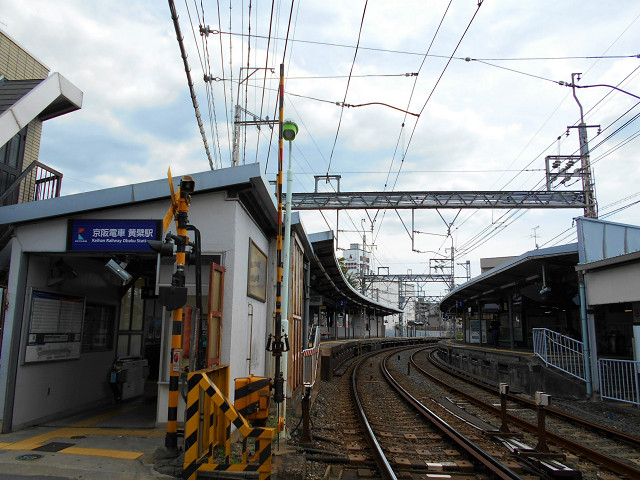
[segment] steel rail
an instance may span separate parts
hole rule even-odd
[[[565,420],[568,420],[586,428],[592,429],[596,433],[605,435],[611,438],[622,441],[636,448],[640,448],[640,437],[633,436],[608,427],[600,424],[594,423],[554,407],[550,406],[545,408],[546,412]],[[494,394],[499,395],[498,388],[470,377],[449,367],[439,359],[430,357],[429,361],[440,369],[458,377],[463,377],[467,382]],[[535,401],[510,393],[507,396],[509,400],[532,407],[536,406]],[[424,350],[433,347],[426,347]]]
[[[425,417],[434,425],[439,428],[441,432],[458,445],[470,455],[499,478],[506,480],[521,480],[524,478],[512,470],[473,443],[463,435],[414,397],[405,389],[398,382],[391,374],[386,365],[387,359],[391,357],[394,353],[389,353],[380,363],[380,367],[383,374],[387,380],[396,390],[405,399],[421,414]]]
[[[608,469],[616,474],[623,475],[629,478],[640,478],[640,470],[609,456],[603,454],[552,432],[548,431],[546,433],[547,439],[577,455],[582,456],[597,464]],[[423,369],[415,362],[414,355],[427,349],[427,348],[416,351],[411,357],[411,362],[416,370],[431,380],[440,385],[445,387],[461,396],[471,403],[497,415],[501,414],[500,408],[485,403],[473,396],[459,390],[435,377]],[[511,414],[507,413],[508,420],[513,424],[530,432],[538,432],[538,426]],[[467,376],[463,380],[468,381]]]
[[[375,456],[379,467],[383,476],[389,480],[397,480],[395,473],[384,453],[381,446],[377,440],[372,428],[365,414],[364,409],[357,391],[356,382],[357,373],[361,364],[371,356],[372,356],[380,352],[372,352],[358,361],[353,370],[351,379],[353,383],[351,383],[353,399],[357,406],[357,411],[367,433],[367,438]]]

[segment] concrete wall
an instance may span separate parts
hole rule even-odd
[[[29,321],[29,302],[31,289],[81,295],[89,302],[119,306],[118,288],[108,282],[102,265],[79,257],[64,259],[78,274],[77,278],[67,280],[56,287],[47,287],[47,280],[52,264],[66,248],[66,222],[63,218],[42,223],[39,227],[31,226],[17,229],[12,253],[16,258],[21,257],[21,262],[12,263],[10,276],[17,275],[23,267],[26,272],[25,280],[16,287],[18,296],[24,299],[19,307],[7,312],[6,325],[11,327],[6,330],[3,340],[2,377],[7,380],[9,372],[11,343],[17,348],[17,363],[15,372],[15,392],[12,422],[15,430],[50,417],[92,405],[108,402],[113,398],[108,383],[108,375],[114,359],[114,351],[106,351],[82,353],[79,359],[60,361],[32,363],[24,363],[25,342]]]
[[[233,379],[248,376],[248,360],[251,356],[251,373],[260,376],[270,376],[269,369],[263,354],[270,323],[273,306],[271,302],[262,302],[247,296],[247,284],[249,240],[250,237],[265,254],[269,255],[270,241],[261,231],[238,201],[225,199],[224,192],[194,197],[189,212],[190,223],[200,229],[202,237],[202,255],[214,253],[223,255],[223,265],[226,269],[225,276],[221,362],[230,366],[230,397],[233,402]],[[168,374],[171,344],[170,313],[164,315],[164,324],[161,356],[160,379],[158,391],[157,423],[165,423],[167,418]],[[163,269],[160,280],[162,284],[170,284],[172,269]],[[188,274],[187,280],[190,290],[189,295],[195,294],[195,283],[190,280],[192,273]],[[181,398],[178,410],[178,421],[182,420],[184,411]],[[267,273],[268,280],[275,275],[271,268]],[[253,325],[249,315],[250,305],[253,309]],[[267,282],[267,292],[272,287],[271,282]],[[208,275],[208,268],[205,268],[202,275]],[[175,225],[169,229],[175,233]]]
[[[546,367],[540,359],[532,354],[496,352],[488,349],[472,348],[440,342],[439,358],[450,366],[467,374],[476,379],[497,387],[499,383],[508,383],[512,393],[525,393],[529,395],[534,395],[536,391],[543,391],[554,396],[565,398],[586,398],[586,387],[584,383],[550,367]]]
[[[15,387],[14,428],[30,424],[35,420],[58,415],[62,412],[73,412],[82,407],[110,402],[112,395],[108,382],[110,370],[114,360],[114,351],[104,351],[81,353],[80,358],[64,361],[20,364]],[[68,293],[80,294],[86,297],[86,301],[119,306],[119,297],[117,288],[105,281],[103,265],[93,262],[65,259],[79,274],[78,278],[66,281],[60,288],[52,289],[47,287],[46,282],[50,268],[51,256],[30,255],[27,283],[31,288]],[[29,320],[29,310],[25,309],[23,322],[22,338],[26,338]],[[20,357],[22,360],[26,345],[22,342],[20,350]]]

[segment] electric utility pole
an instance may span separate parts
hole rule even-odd
[[[573,95],[580,109],[580,123],[578,126],[579,135],[580,153],[582,176],[582,184],[585,195],[584,217],[598,218],[596,199],[595,196],[595,185],[592,176],[589,153],[587,129],[588,127],[584,122],[583,108],[577,97],[575,89],[575,81],[580,79],[580,73],[572,73],[572,89]]]

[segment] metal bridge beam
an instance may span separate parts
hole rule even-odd
[[[342,192],[292,193],[292,208],[296,210],[381,209],[409,209],[450,208],[454,209],[465,208],[513,209],[522,208],[584,208],[586,204],[584,191],[495,191],[473,192],[454,191],[444,192],[412,191],[414,192]]]
[[[391,274],[387,275],[365,275],[361,277],[365,282],[450,282],[452,278],[452,275],[434,274]]]

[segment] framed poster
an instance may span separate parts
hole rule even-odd
[[[47,292],[33,289],[31,293],[27,341],[24,363],[76,359],[80,357],[82,343],[81,338],[83,321],[85,310],[85,301],[84,297]]]
[[[266,289],[267,267],[267,256],[258,247],[251,238],[249,243],[248,264],[247,291],[247,296],[253,298],[262,302],[266,302]]]

